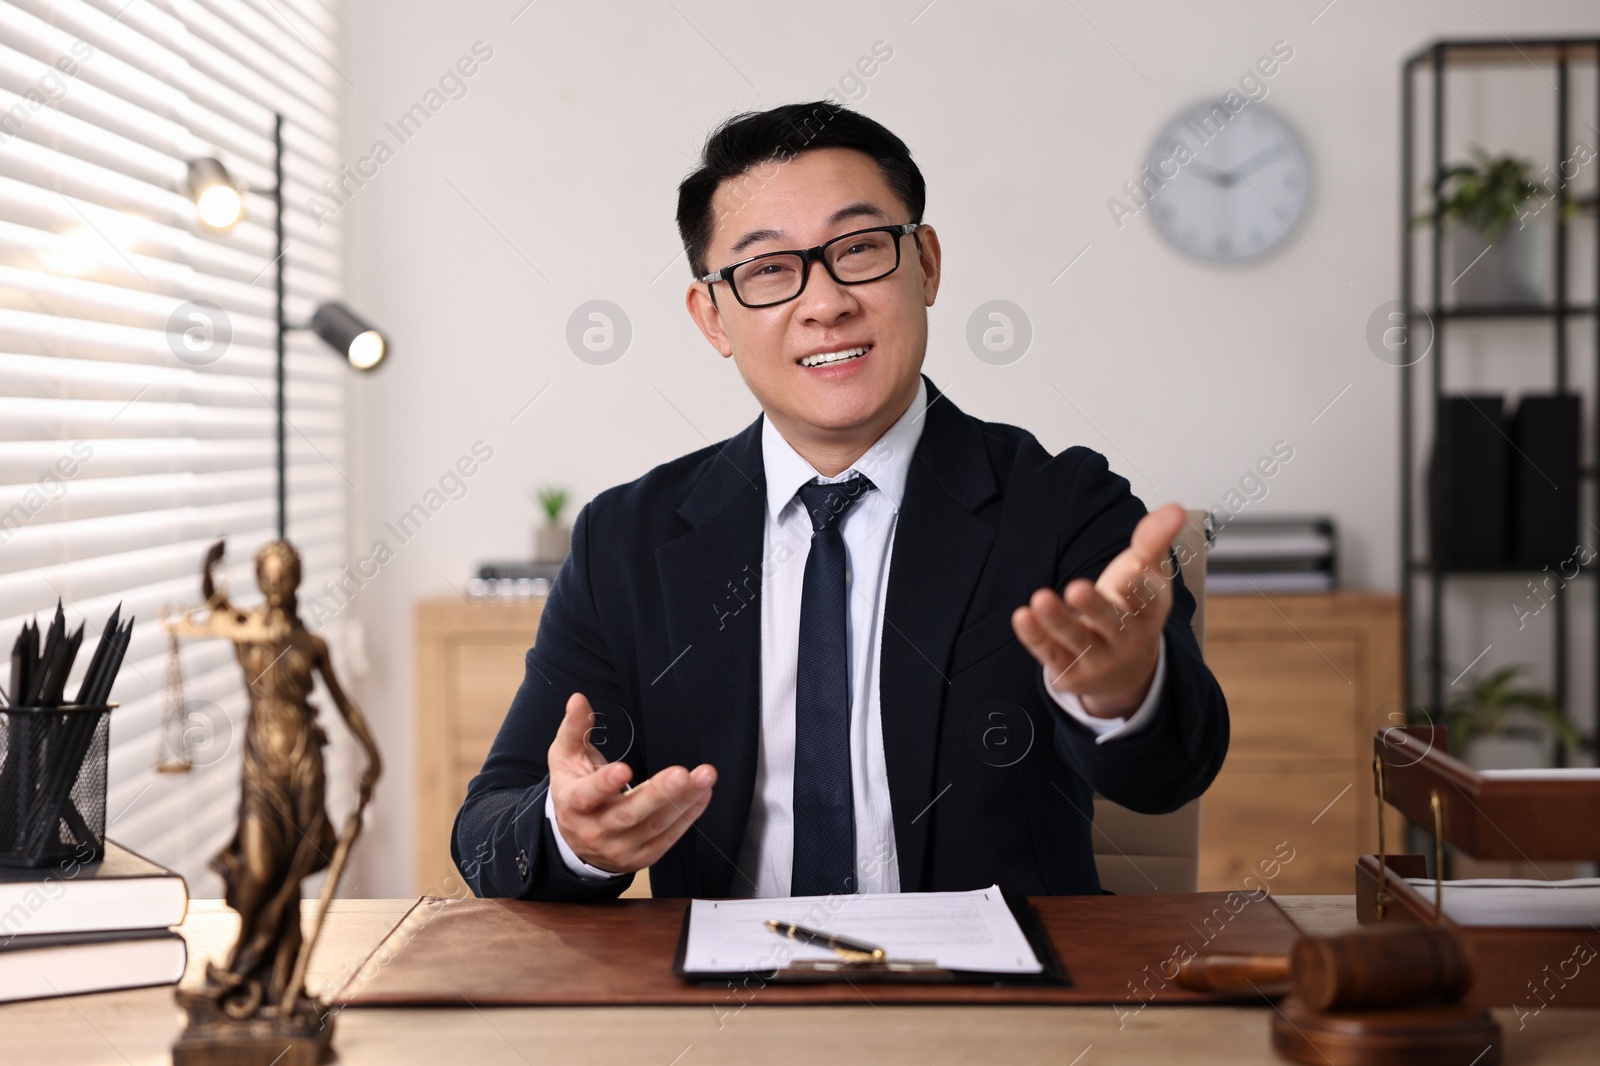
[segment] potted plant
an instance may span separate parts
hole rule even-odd
[[[569,553],[571,544],[571,529],[559,521],[570,496],[568,490],[554,487],[545,487],[535,491],[533,497],[544,513],[546,520],[544,525],[536,529],[534,543],[534,562],[560,564]]]
[[[1472,681],[1446,704],[1441,721],[1448,731],[1450,753],[1479,769],[1528,769],[1548,767],[1552,763],[1550,745],[1552,736],[1571,749],[1584,747],[1583,742],[1552,696],[1542,689],[1516,686],[1515,680],[1527,667],[1523,664],[1510,664]]]
[[[1449,226],[1448,276],[1442,279],[1448,304],[1541,304],[1549,301],[1551,292],[1551,212],[1545,211],[1553,197],[1548,188],[1532,181],[1533,163],[1506,153],[1494,157],[1474,145],[1472,163],[1457,163],[1440,172],[1435,208],[1418,216],[1415,222]],[[1568,201],[1568,213],[1575,211],[1576,203]]]

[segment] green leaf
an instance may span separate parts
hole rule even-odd
[[[1426,191],[1434,195],[1436,207],[1417,216],[1413,223],[1450,221],[1478,231],[1490,242],[1497,240],[1508,226],[1523,214],[1522,206],[1530,200],[1545,194],[1531,179],[1532,162],[1506,153],[1494,157],[1477,145],[1470,149],[1476,163],[1458,163],[1442,168]]]
[[[1587,745],[1551,694],[1541,689],[1513,686],[1517,677],[1529,668],[1527,664],[1510,664],[1496,669],[1487,675],[1476,678],[1450,698],[1438,719],[1447,729],[1450,751],[1459,758],[1472,740],[1500,732],[1508,715],[1514,712],[1521,712],[1549,726],[1563,745],[1570,749],[1583,749]]]
[[[551,523],[557,523],[570,497],[569,490],[553,487],[547,487],[537,490],[535,497]]]

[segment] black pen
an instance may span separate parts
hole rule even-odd
[[[769,930],[791,939],[810,944],[828,947],[843,956],[854,959],[858,958],[867,961],[882,961],[887,953],[883,948],[860,941],[776,920],[767,920],[764,924]]]

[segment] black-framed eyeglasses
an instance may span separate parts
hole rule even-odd
[[[740,304],[748,308],[763,308],[786,302],[797,297],[804,291],[813,261],[821,261],[832,279],[842,285],[857,285],[879,280],[897,270],[901,260],[900,237],[915,232],[922,223],[911,223],[867,228],[842,235],[814,248],[766,253],[731,264],[698,279],[705,283],[726,282]]]

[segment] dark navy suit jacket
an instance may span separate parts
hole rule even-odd
[[[1222,765],[1229,737],[1226,703],[1189,627],[1195,601],[1176,578],[1174,605],[1165,628],[1167,674],[1155,717],[1144,730],[1103,743],[1057,708],[1045,690],[1041,668],[1015,637],[1009,618],[1035,590],[1098,574],[1126,545],[1145,508],[1099,453],[1077,446],[1053,457],[1024,429],[971,418],[928,382],[926,425],[914,452],[892,546],[880,664],[882,727],[900,884],[903,891],[962,890],[999,884],[1026,894],[1082,894],[1100,891],[1091,849],[1092,791],[1142,813],[1170,812],[1202,793]],[[546,756],[572,692],[584,692],[599,714],[592,740],[609,760],[625,758],[639,781],[670,765],[712,764],[719,773],[711,801],[694,826],[650,869],[656,896],[722,897],[749,893],[736,869],[756,778],[760,716],[760,597],[765,498],[760,418],[735,437],[657,467],[637,480],[601,493],[576,518],[571,553],[552,586],[523,683],[455,822],[451,853],[477,895],[562,900],[614,898],[632,877],[586,883],[566,868],[545,814]]]

